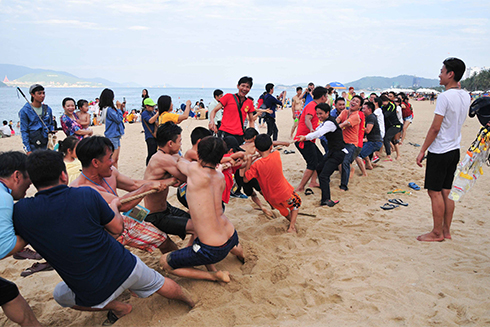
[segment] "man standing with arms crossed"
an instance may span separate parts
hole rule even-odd
[[[460,154],[461,129],[466,117],[471,101],[469,94],[459,88],[458,84],[466,69],[464,62],[457,58],[447,58],[443,63],[439,77],[440,85],[444,85],[446,90],[438,96],[434,119],[415,162],[421,167],[427,149],[428,151],[425,178],[425,186],[431,200],[434,227],[432,231],[417,237],[418,241],[442,241],[446,239],[451,239],[450,228],[455,206],[454,201],[448,198],[452,185]]]

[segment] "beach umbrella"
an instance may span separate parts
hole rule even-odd
[[[346,88],[342,83],[338,82],[333,82],[329,83],[332,88],[337,89],[346,89]]]

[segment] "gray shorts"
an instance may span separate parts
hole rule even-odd
[[[91,307],[94,308],[104,308],[109,302],[113,301],[127,289],[135,293],[138,297],[145,298],[150,296],[157,291],[163,286],[165,281],[164,277],[154,270],[150,268],[145,264],[136,256],[135,257],[137,261],[134,269],[127,279],[125,281],[111,296],[101,303]],[[62,280],[55,288],[53,295],[57,303],[63,307],[72,307],[76,305],[75,300],[75,293]]]

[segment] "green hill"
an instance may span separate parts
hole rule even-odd
[[[30,85],[34,83],[39,83],[45,86],[75,86],[86,87],[103,86],[99,83],[90,82],[76,77],[72,75],[65,75],[60,73],[54,72],[42,72],[38,73],[31,73],[23,76],[11,82],[18,84],[26,84]]]
[[[0,87],[9,87],[7,85],[2,82],[0,82]]]
[[[382,89],[394,87],[401,88],[409,88],[430,87],[439,86],[439,79],[429,79],[415,76],[411,75],[400,75],[400,76],[389,78],[390,77],[372,76],[364,77],[358,80],[343,84],[347,87],[352,86],[357,89],[373,90],[378,89]]]

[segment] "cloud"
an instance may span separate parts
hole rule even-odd
[[[85,22],[77,20],[66,20],[54,19],[50,19],[48,20],[44,20],[34,21],[35,24],[48,25],[63,25],[67,27],[71,27],[77,29],[103,30],[117,30],[116,28],[112,27],[104,27],[99,25],[99,24],[91,22]]]
[[[134,30],[139,31],[149,30],[150,28],[146,26],[132,26],[127,28],[130,30]]]

